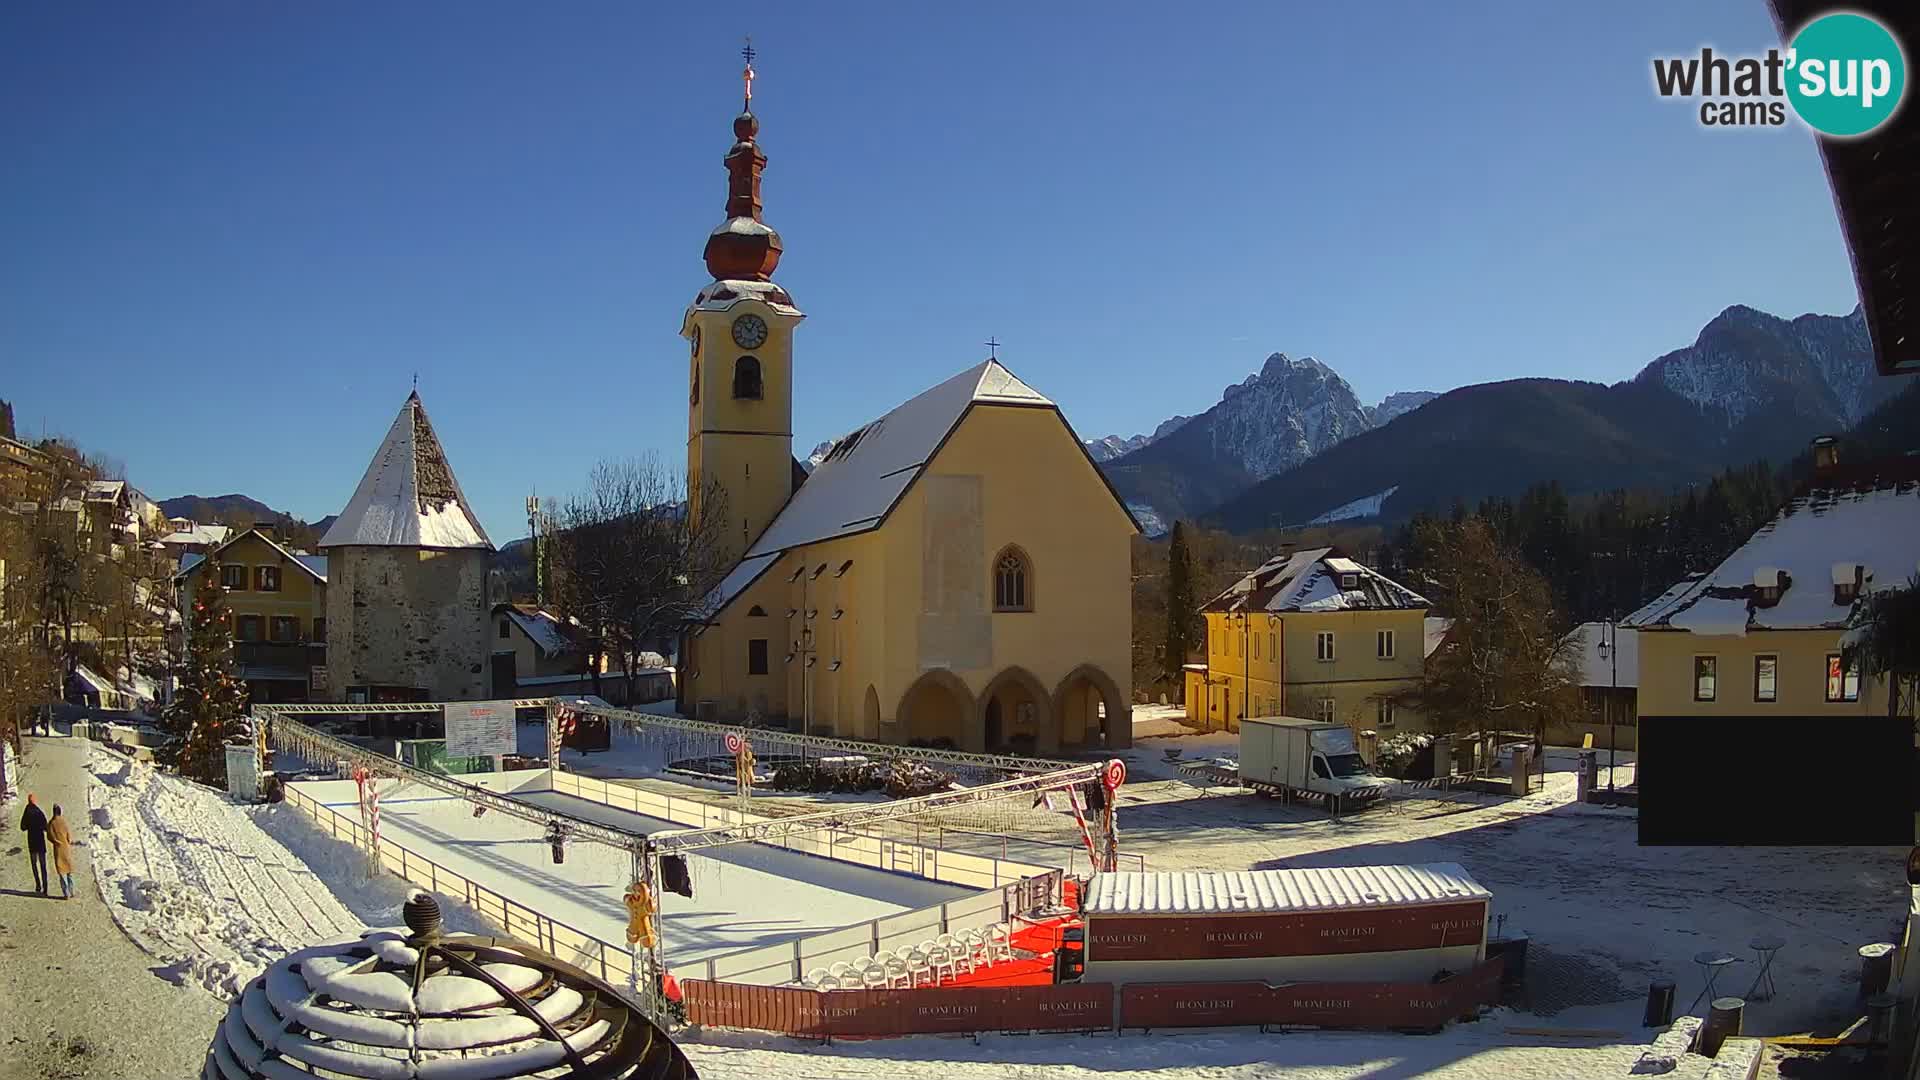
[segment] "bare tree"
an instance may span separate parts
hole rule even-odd
[[[1543,746],[1548,725],[1581,719],[1573,643],[1567,640],[1546,580],[1514,550],[1502,544],[1482,519],[1471,518],[1459,523],[1433,522],[1420,547],[1429,554],[1424,565],[1414,567],[1416,581],[1453,621],[1446,644],[1427,660],[1421,685],[1413,691],[1383,696],[1424,711],[1438,731],[1530,730]]]
[[[738,557],[725,538],[724,492],[711,481],[701,488],[699,514],[688,514],[685,483],[655,456],[636,460],[604,461],[592,467],[584,490],[562,501],[555,515],[551,546],[552,592],[559,615],[576,620],[585,631],[597,690],[600,655],[615,658],[626,681],[630,701],[641,654],[667,645],[685,624],[708,616],[711,595]]]

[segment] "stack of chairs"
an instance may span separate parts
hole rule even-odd
[[[960,973],[1014,958],[1011,927],[1003,922],[986,927],[941,935],[932,941],[881,952],[849,962],[843,961],[809,971],[799,984],[806,989],[823,990],[888,989],[938,985],[958,978]]]

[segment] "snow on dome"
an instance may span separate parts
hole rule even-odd
[[[407,901],[412,932],[376,931],[295,952],[274,963],[236,997],[210,1043],[202,1080],[296,1080],[301,1077],[364,1078],[371,1080],[497,1080],[559,1073],[610,1078],[695,1077],[692,1067],[666,1036],[606,983],[512,939],[439,935],[437,906],[417,889]],[[415,923],[415,908],[431,909],[431,923]]]
[[[712,235],[726,234],[752,236],[777,236],[776,232],[770,227],[749,217],[733,217],[724,222],[712,231]]]
[[[464,495],[416,392],[408,397],[348,504],[320,541],[320,548],[347,546],[388,546],[451,549],[494,549]]]
[[[726,311],[742,300],[755,300],[766,304],[779,314],[798,317],[802,315],[787,290],[773,282],[736,279],[724,279],[712,282],[698,293],[692,305],[692,309],[707,311]],[[716,235],[727,230],[727,224],[715,230]]]

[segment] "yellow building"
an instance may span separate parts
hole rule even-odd
[[[256,528],[228,538],[207,556],[187,554],[174,578],[180,611],[188,610],[201,583],[217,566],[225,591],[225,603],[233,618],[236,673],[246,684],[253,703],[280,703],[325,700],[326,601],[328,558],[291,550]]]
[[[682,331],[690,345],[688,472],[692,514],[721,514],[742,558],[709,600],[710,617],[686,636],[680,652],[680,707],[698,718],[759,720],[861,739],[1041,753],[1130,743],[1130,542],[1138,527],[1054,404],[992,359],[976,364],[839,440],[809,476],[792,456],[793,332],[805,315],[770,277],[782,253],[778,235],[761,221],[758,123],[748,111],[735,119],[726,221],[709,237],[705,261],[714,278],[685,313]],[[724,505],[704,506],[712,489],[724,494]]]
[[[1206,663],[1186,665],[1186,700],[1189,725],[1200,729],[1237,731],[1242,717],[1286,715],[1343,722],[1358,731],[1421,727],[1420,718],[1386,699],[1388,695],[1413,688],[1423,676],[1425,658],[1439,634],[1429,632],[1428,600],[1329,547],[1280,554],[1245,576],[1201,609],[1207,629]]]
[[[1709,574],[1677,586],[1622,624],[1638,630],[1638,712],[1641,719],[1690,716],[1799,717],[1888,716],[1887,680],[1867,678],[1841,663],[1841,638],[1858,598],[1872,589],[1905,585],[1920,564],[1920,464],[1909,457],[1842,468],[1829,444],[1816,444],[1819,466],[1813,479],[1767,524]]]

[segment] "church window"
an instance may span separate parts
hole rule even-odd
[[[768,639],[750,639],[748,643],[748,675],[766,675],[768,671]]]
[[[735,364],[733,382],[733,396],[737,399],[748,399],[757,400],[762,398],[762,377],[760,363],[756,357],[748,355],[738,358]]]
[[[1008,547],[996,558],[994,566],[994,610],[999,611],[1032,611],[1032,575],[1029,561],[1024,553],[1015,547]]]
[[[510,631],[509,622],[503,619],[499,624],[498,629],[498,637],[502,640],[506,640],[510,638]]]

